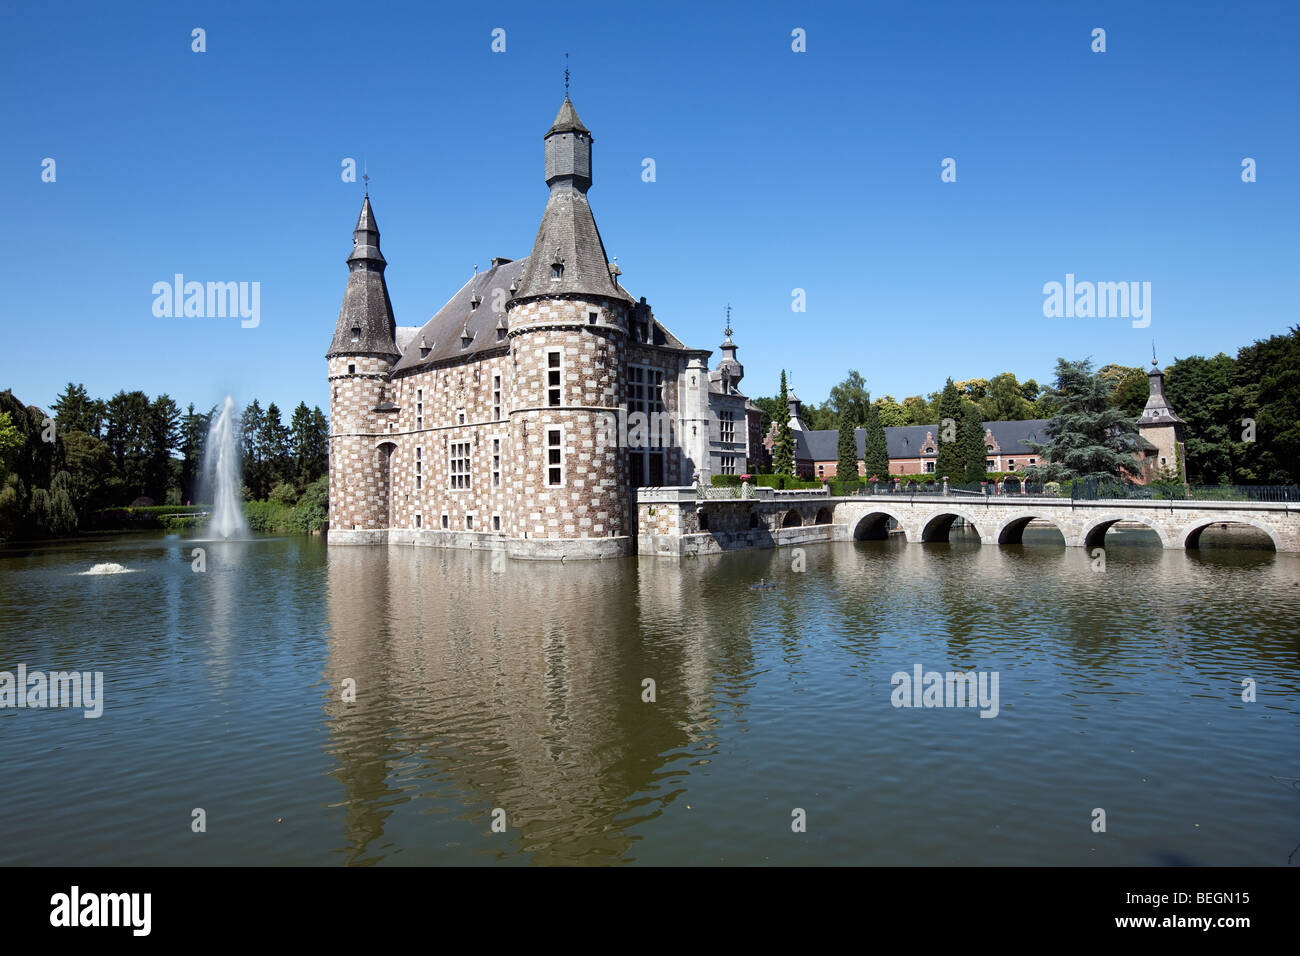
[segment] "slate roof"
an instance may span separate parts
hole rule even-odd
[[[1045,427],[1049,420],[1023,420],[1002,422],[985,422],[985,429],[992,433],[1002,455],[1026,455],[1034,453],[1024,442],[1028,440],[1046,443]],[[921,452],[927,433],[936,441],[939,437],[940,425],[891,426],[884,428],[889,459],[922,458]],[[838,431],[834,430],[796,431],[796,457],[814,461],[835,461],[838,457]],[[865,446],[865,428],[857,428],[855,432],[858,458],[863,458]]]
[[[429,365],[453,359],[464,358],[493,349],[505,349],[507,342],[497,338],[496,329],[499,322],[504,325],[506,302],[512,297],[511,286],[517,282],[528,264],[527,258],[503,263],[473,277],[413,336],[394,368],[394,372],[422,365]],[[467,328],[472,338],[467,348],[463,345],[462,334]],[[476,295],[480,301],[476,307],[471,304]],[[421,354],[423,348],[430,349],[426,355]]]
[[[608,258],[585,193],[569,182],[559,181],[552,187],[528,262],[530,266],[520,282],[518,297],[567,295],[596,296],[632,303],[632,297],[616,283],[610,273]],[[553,266],[557,261],[563,265],[562,278],[552,279]]]
[[[395,322],[384,275],[386,263],[379,247],[380,236],[367,193],[353,234],[353,248],[347,260],[350,270],[335,333],[327,356],[370,354],[395,360],[399,355],[395,343]]]
[[[568,132],[573,131],[586,133],[590,132],[581,122],[566,91],[565,98],[552,126],[545,135],[548,136],[558,132]]]
[[[507,348],[508,340],[496,338],[498,325],[505,329],[505,304],[513,294],[510,289],[526,271],[529,259],[504,262],[474,276],[423,326],[408,333],[404,327],[398,336],[404,340],[400,360],[396,362],[393,372],[473,357],[490,350]],[[686,346],[653,317],[647,304],[638,304],[634,310],[642,310],[652,323],[651,345],[685,350]],[[462,334],[467,328],[472,338],[467,348],[463,343]],[[471,307],[474,296],[481,298],[477,307]],[[430,349],[426,355],[421,354],[424,348]],[[498,302],[502,308],[493,309]]]

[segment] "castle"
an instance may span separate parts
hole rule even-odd
[[[737,388],[744,375],[728,325],[719,364],[709,369],[710,351],[689,348],[657,321],[645,298],[635,299],[621,286],[619,266],[610,264],[586,196],[592,184],[592,134],[581,122],[567,94],[544,140],[544,170],[550,193],[529,257],[522,259],[493,258],[489,270],[476,274],[422,327],[397,327],[387,288],[380,236],[367,191],[354,233],[346,290],[327,358],[330,395],[329,482],[329,543],[386,543],[493,549],[524,558],[598,558],[635,552],[637,486],[681,485],[745,471],[759,412]]]

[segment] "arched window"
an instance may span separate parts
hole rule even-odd
[[[557,262],[552,264],[552,279],[557,280],[562,279],[564,268],[563,264]]]

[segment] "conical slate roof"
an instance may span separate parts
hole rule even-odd
[[[373,355],[395,360],[400,356],[395,343],[395,320],[384,276],[386,264],[379,247],[379,233],[367,193],[354,231],[353,249],[347,260],[350,272],[334,336],[326,358],[341,355]]]
[[[565,98],[552,126],[547,132],[547,136],[560,132],[574,131],[588,133],[590,132],[581,122],[571,101],[566,93]]]
[[[580,151],[578,155],[566,154],[547,166],[551,192],[516,298],[569,295],[598,296],[629,303],[633,301],[611,275],[609,261],[587,198],[590,140],[584,136],[573,137],[570,148]],[[544,138],[553,146],[552,137],[573,133],[589,134],[566,95],[555,122]]]

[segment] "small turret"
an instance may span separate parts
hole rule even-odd
[[[394,363],[400,356],[395,344],[396,326],[384,275],[386,262],[380,250],[380,236],[367,193],[353,235],[353,250],[347,259],[349,276],[333,339],[326,357],[345,356],[374,356]]]

